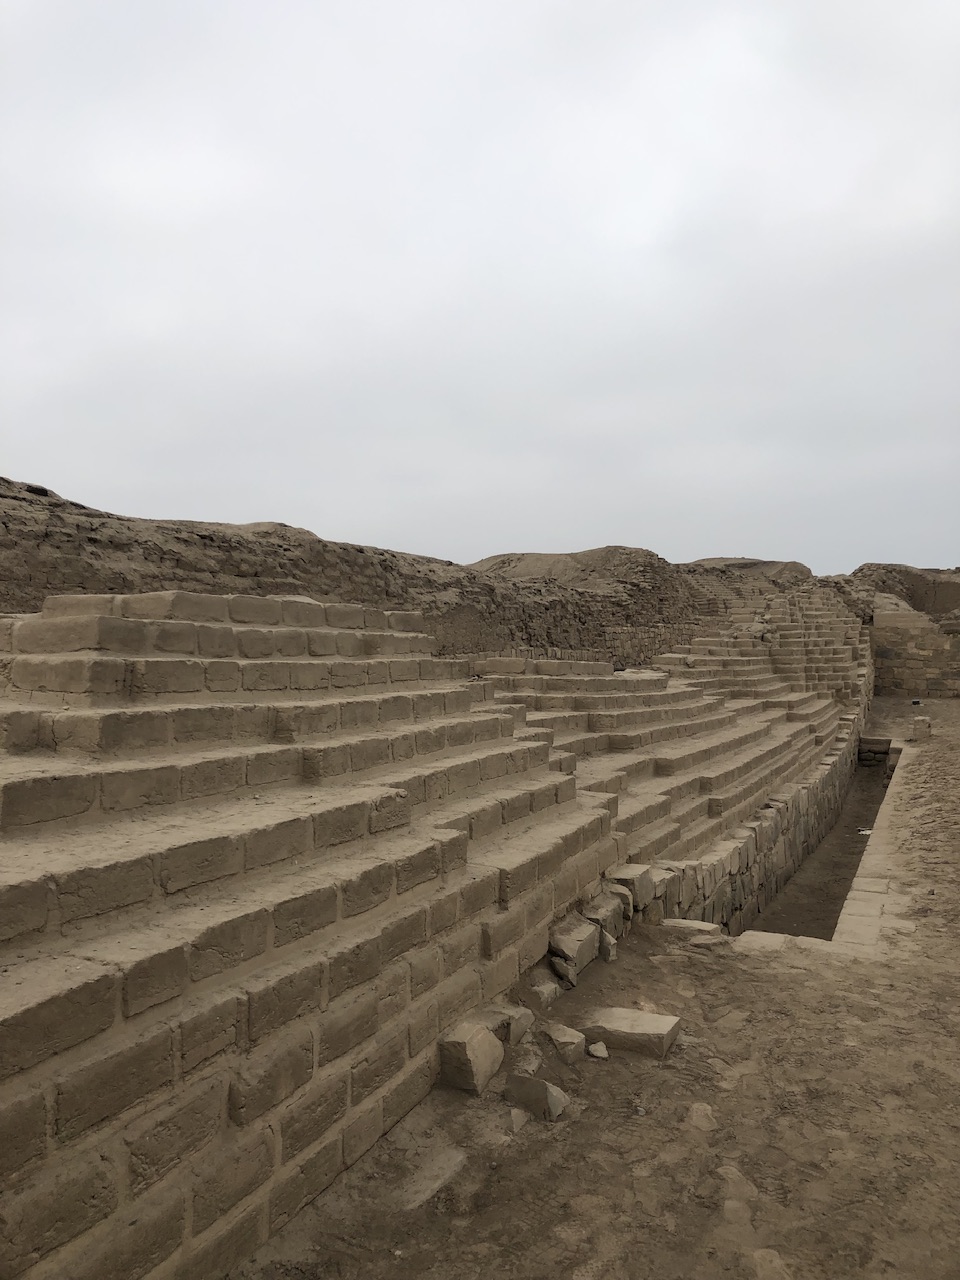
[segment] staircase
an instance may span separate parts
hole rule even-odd
[[[616,673],[608,662],[437,658],[418,614],[304,599],[165,592],[130,596],[50,596],[39,615],[0,617],[0,1277],[34,1280],[213,1280],[296,1214],[427,1092],[436,1076],[437,1038],[468,1011],[500,998],[548,949],[550,924],[601,888],[603,875],[626,863],[650,865],[649,922],[676,913],[744,928],[752,902],[739,867],[705,873],[767,796],[820,763],[852,726],[848,705],[865,696],[862,641],[831,600],[801,593],[763,605],[770,617],[723,617],[718,631],[657,660],[659,668]]]

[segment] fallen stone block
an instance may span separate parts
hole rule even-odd
[[[626,1008],[613,1007],[592,1010],[585,1015],[580,1025],[589,1043],[601,1040],[608,1046],[625,1049],[657,1057],[664,1057],[676,1039],[680,1026],[680,1021],[678,1017]]]
[[[587,1051],[590,1056],[596,1059],[603,1060],[609,1059],[609,1051],[603,1041],[596,1041],[590,1045]]]
[[[681,918],[663,919],[660,927],[691,935],[717,935],[721,933],[721,928],[717,924]]]
[[[582,971],[599,953],[600,926],[576,913],[572,913],[551,928],[549,940],[550,949],[554,956],[566,962],[576,974]]]
[[[508,1077],[506,1095],[507,1100],[525,1108],[536,1118],[546,1121],[556,1121],[570,1102],[569,1096],[557,1087],[538,1077],[512,1074]]]
[[[649,865],[627,863],[606,872],[605,879],[615,882],[630,892],[634,910],[639,912],[649,905],[657,895],[655,881]]]
[[[569,1065],[584,1057],[586,1049],[586,1038],[581,1032],[559,1023],[551,1023],[544,1024],[543,1031],[552,1042],[562,1060]]]
[[[616,938],[620,936],[623,931],[623,904],[617,896],[609,892],[602,892],[583,907],[582,912],[585,919],[600,926],[601,932],[605,932]]]
[[[559,956],[551,956],[551,965],[558,977],[572,987],[577,986],[577,970],[575,965],[571,962]]]
[[[529,986],[525,997],[534,1009],[544,1013],[562,993],[562,988],[552,970],[546,965],[538,965],[529,973]]]
[[[524,1036],[534,1026],[535,1018],[531,1010],[519,1005],[499,1004],[482,1010],[474,1016],[476,1021],[491,1031],[500,1041],[515,1045],[519,1043]]]
[[[625,884],[615,883],[608,883],[607,888],[608,892],[614,895],[620,901],[623,913],[623,933],[625,934],[629,931],[634,909],[634,900],[631,891]]]
[[[451,1086],[477,1095],[481,1094],[502,1063],[504,1055],[503,1045],[493,1032],[486,1027],[474,1022],[461,1022],[440,1041],[440,1075],[443,1082]]]

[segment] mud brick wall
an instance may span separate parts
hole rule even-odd
[[[650,553],[635,578],[591,591],[549,579],[515,582],[442,560],[325,540],[305,530],[278,524],[240,526],[127,518],[97,511],[61,498],[40,487],[0,479],[0,612],[26,613],[38,610],[45,596],[54,593],[123,593],[182,589],[219,594],[304,595],[422,611],[444,654],[511,651],[514,647],[598,652],[626,664],[640,663],[697,633],[736,593],[724,579],[690,573]]]
[[[877,693],[904,696],[938,698],[960,697],[960,635],[950,635],[933,626],[921,630],[884,625],[872,628],[871,636],[876,672]]]

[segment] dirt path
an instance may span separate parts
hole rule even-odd
[[[567,1068],[545,1049],[542,1072],[572,1095],[572,1106],[555,1126],[531,1121],[512,1134],[509,1109],[491,1092],[478,1101],[440,1089],[231,1280],[754,1280],[959,1280],[960,1222],[956,1209],[960,1144],[960,926],[960,702],[922,708],[935,719],[935,737],[899,767],[907,774],[891,802],[903,835],[897,888],[912,895],[916,933],[901,936],[887,958],[867,961],[811,951],[745,955],[725,943],[707,950],[668,938],[666,931],[634,930],[615,965],[596,964],[552,1010],[560,1021],[588,1003],[650,1005],[679,1014],[685,1031],[663,1065],[622,1052]],[[877,732],[915,713],[915,708],[879,705]]]

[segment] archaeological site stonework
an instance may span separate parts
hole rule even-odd
[[[731,561],[681,567],[628,548],[464,567],[323,541],[279,525],[242,529],[126,520],[85,509],[30,487],[4,481],[0,634],[0,1188],[1,1280],[213,1280],[255,1250],[363,1155],[435,1085],[481,1090],[511,1041],[530,1025],[546,990],[574,984],[587,963],[611,957],[631,920],[741,933],[750,927],[836,820],[854,769],[874,684],[873,601],[890,583],[816,581],[802,567]],[[545,1115],[563,1103],[535,1082],[511,1077],[512,1097]],[[676,1029],[644,1029],[656,1052],[666,1052]]]

